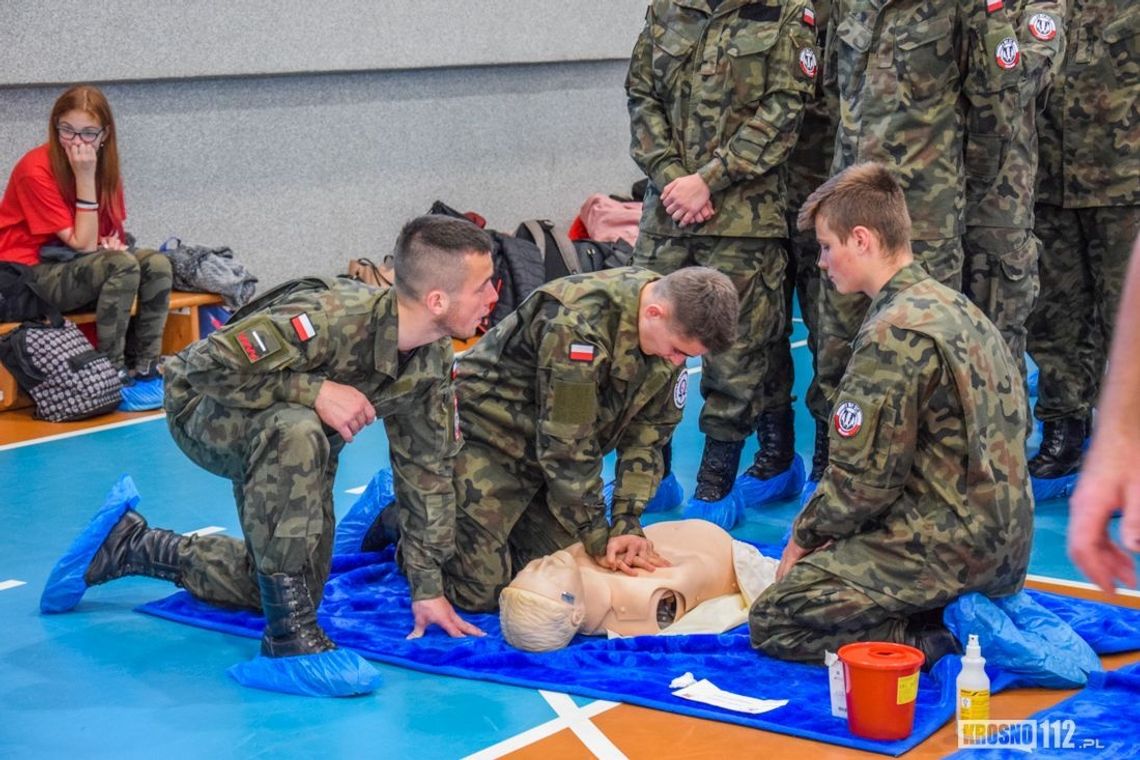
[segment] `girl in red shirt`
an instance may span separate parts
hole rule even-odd
[[[125,213],[114,120],[107,99],[97,87],[76,84],[61,95],[53,107],[48,127],[48,141],[27,153],[14,167],[0,204],[0,259],[32,266],[33,281],[62,312],[94,307],[96,315],[97,348],[119,367],[124,380],[158,378],[157,370],[172,281],[170,259],[156,251],[128,248],[124,229]],[[137,316],[130,316],[137,297]]]

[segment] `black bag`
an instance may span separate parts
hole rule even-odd
[[[35,417],[54,422],[78,420],[116,410],[121,402],[122,386],[116,369],[104,355],[95,351],[77,325],[58,317],[50,324],[26,323],[0,339],[0,360],[35,402]]]
[[[594,272],[610,268],[628,265],[632,259],[633,249],[625,240],[612,243],[589,240],[572,241],[567,234],[558,229],[548,220],[535,219],[523,221],[515,231],[516,238],[533,242],[538,248],[543,259],[546,281],[581,272]]]
[[[0,322],[13,322],[59,316],[59,312],[33,283],[31,276],[32,272],[31,267],[13,262],[0,262]]]

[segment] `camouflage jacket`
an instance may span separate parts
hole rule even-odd
[[[873,300],[838,391],[830,429],[830,463],[818,488],[793,525],[795,541],[805,548],[816,548],[833,539],[834,546],[801,559],[858,585],[873,598],[882,594],[918,607],[945,601],[972,589],[991,595],[1007,595],[1020,589],[1026,571],[1033,530],[1033,503],[1025,455],[1026,404],[1019,373],[997,329],[966,297],[936,282],[916,262],[900,270]]]
[[[823,82],[826,74],[822,71],[816,75],[815,96],[806,102],[799,137],[785,164],[787,177],[788,211],[797,212],[809,195],[829,178],[834,152],[836,124],[838,111],[837,93],[833,90],[823,88]],[[820,52],[824,49],[831,8],[832,0],[814,0],[817,47]]]
[[[492,329],[458,361],[457,386],[461,425],[465,438],[496,450],[511,460],[529,463],[540,470],[547,489],[547,501],[555,518],[595,556],[603,555],[609,536],[641,533],[639,516],[660,482],[663,448],[681,418],[689,375],[664,359],[641,353],[638,337],[638,312],[641,289],[660,276],[639,268],[621,268],[559,279],[536,290],[517,310]],[[601,473],[604,454],[617,449],[611,528],[606,520]]]
[[[812,95],[818,66],[815,48],[814,13],[808,0],[724,0],[712,11],[707,0],[655,0],[648,9],[646,25],[633,50],[626,86],[632,133],[631,157],[651,180],[645,194],[641,230],[664,236],[786,237],[785,179],[780,169],[796,142],[805,98]],[[660,192],[674,179],[698,172],[709,186],[716,214],[704,223],[682,228],[675,225],[659,200]]]
[[[442,595],[441,564],[453,552],[455,508],[451,468],[459,443],[451,370],[453,357],[450,339],[442,339],[401,356],[397,346],[397,304],[394,290],[379,290],[345,279],[332,281],[310,278],[284,284],[245,306],[226,326],[167,361],[164,372],[168,408],[184,409],[197,396],[209,396],[227,407],[261,410],[282,402],[312,407],[321,384],[326,379],[355,387],[367,397],[384,420],[399,507],[402,559],[411,584],[422,599]]]
[[[1016,66],[1017,44],[1012,32],[1013,15],[995,0],[835,0],[831,10],[824,64],[825,86],[838,94],[839,117],[832,173],[864,161],[878,161],[892,168],[900,180],[913,218],[912,237],[915,241],[956,238],[964,232],[965,186],[963,139],[969,105],[976,98],[1017,86],[1021,74]]]
[[[1038,160],[1037,113],[1062,63],[1064,50],[1064,11],[1067,0],[1006,0],[1016,25],[1007,29],[999,22],[987,48],[996,43],[997,51],[1017,49],[1014,55],[991,52],[988,65],[1001,69],[1008,66],[1019,74],[1016,81],[998,76],[990,80],[1001,87],[988,92],[973,92],[967,119],[965,154],[967,185],[966,226],[1031,229],[1033,225],[1033,207]],[[1013,40],[1013,49],[1006,40]]]
[[[1133,0],[1069,0],[1066,56],[1047,107],[1039,121],[1040,161],[1038,172],[1037,201],[1069,208],[1140,205],[1140,88],[1140,4]]]

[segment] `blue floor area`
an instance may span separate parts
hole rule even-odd
[[[218,525],[230,535],[240,536],[229,483],[200,470],[178,451],[160,419],[56,441],[0,450],[0,490],[7,527],[0,542],[0,580],[26,583],[0,592],[0,757],[216,757],[413,756],[417,758],[455,758],[480,750],[554,718],[554,712],[536,691],[421,674],[379,664],[385,683],[374,695],[346,700],[326,700],[276,695],[242,688],[225,676],[226,667],[255,655],[257,642],[178,625],[133,612],[132,607],[167,594],[173,587],[155,580],[128,578],[91,590],[74,612],[45,618],[38,613],[38,596],[51,566],[96,509],[120,474],[130,473],[143,496],[140,510],[152,524],[184,532]],[[387,465],[387,447],[381,425],[373,425],[344,450],[336,487],[337,513],[344,514],[356,498],[348,490],[365,484],[377,468]],[[1031,573],[1079,579],[1064,553],[1067,503],[1039,504]],[[693,393],[676,437],[675,471],[690,494],[703,445],[697,427],[700,397]],[[781,540],[799,506],[795,500],[751,512],[736,534],[755,541]],[[797,449],[810,460],[814,426],[801,404],[797,405]],[[799,398],[810,373],[808,351],[795,348]],[[754,439],[745,451],[745,464],[756,450]],[[802,325],[797,324],[795,342],[804,339]]]

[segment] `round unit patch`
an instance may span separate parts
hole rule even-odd
[[[679,409],[683,409],[687,398],[688,384],[688,374],[687,370],[682,370],[677,379],[673,392],[673,399],[675,406]]]
[[[1018,64],[1020,59],[1020,53],[1017,41],[1014,37],[1005,37],[997,47],[995,54],[995,58],[998,65],[1002,68],[1008,70],[1015,68]]]
[[[863,412],[857,402],[847,401],[839,405],[834,415],[834,422],[836,430],[841,437],[848,438],[855,436],[861,428],[863,421]]]
[[[1056,23],[1053,17],[1044,13],[1039,13],[1032,16],[1028,23],[1030,33],[1037,39],[1043,41],[1050,41],[1055,38],[1057,31]]]
[[[799,65],[804,74],[813,79],[815,78],[817,71],[817,59],[814,50],[810,48],[804,48],[800,51],[799,58]]]

